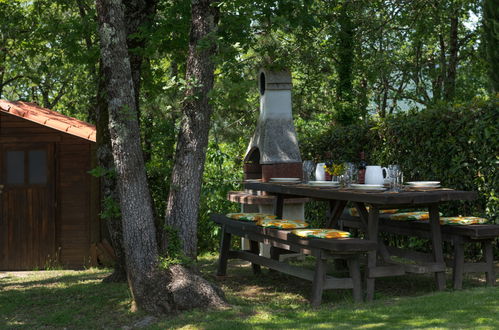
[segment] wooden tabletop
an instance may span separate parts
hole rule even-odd
[[[477,198],[477,192],[453,190],[445,188],[425,191],[407,191],[399,192],[377,191],[368,191],[327,187],[319,187],[298,183],[275,183],[245,182],[243,187],[250,189],[259,190],[277,194],[310,197],[321,199],[340,200],[382,205],[402,205],[431,204],[456,200],[473,200]]]

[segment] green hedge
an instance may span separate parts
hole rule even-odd
[[[444,215],[472,215],[485,216],[495,223],[499,223],[499,180],[498,176],[499,158],[499,97],[487,100],[475,100],[466,104],[450,106],[446,104],[436,105],[421,111],[412,111],[396,114],[383,119],[374,119],[367,123],[344,127],[333,126],[325,133],[301,141],[302,154],[308,156],[322,155],[326,151],[331,151],[335,161],[358,161],[358,155],[363,149],[366,153],[368,164],[400,164],[407,180],[440,180],[444,186],[456,189],[479,191],[479,199],[473,202],[464,202],[446,203],[443,208]]]

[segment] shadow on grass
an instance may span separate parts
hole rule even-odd
[[[374,303],[357,304],[353,303],[351,290],[328,290],[324,291],[322,307],[315,309],[310,308],[308,301],[312,283],[265,270],[259,275],[253,275],[249,263],[234,260],[229,263],[228,276],[222,277],[213,277],[214,265],[206,261],[202,270],[224,289],[233,308],[229,310],[209,313],[193,312],[183,314],[181,318],[173,319],[172,327],[194,326],[207,329],[262,328],[308,328],[312,327],[339,328],[460,328],[470,328],[481,327],[493,329],[499,327],[499,288],[485,287],[481,277],[466,277],[464,284],[465,289],[472,288],[472,290],[436,292],[434,277],[430,275],[410,275],[378,279],[376,283],[376,294]],[[450,273],[446,283],[451,287]],[[159,322],[158,329],[167,324]]]
[[[253,275],[250,264],[231,259],[227,277],[215,277],[216,257],[201,259],[200,269],[206,276],[223,288],[232,307],[221,311],[192,311],[173,316],[159,318],[149,328],[170,328],[237,329],[256,328],[393,328],[397,329],[408,328],[499,328],[499,288],[475,287],[483,286],[482,282],[468,278],[465,282],[465,287],[474,287],[472,290],[436,292],[433,276],[403,276],[376,280],[376,295],[374,303],[353,304],[351,290],[325,290],[322,307],[315,309],[309,307],[308,300],[312,283],[275,272],[270,273],[265,268],[260,275]],[[144,318],[144,314],[130,312],[131,299],[126,283],[101,283],[108,271],[91,270],[86,272],[70,272],[66,271],[36,272],[26,278],[13,276],[0,278],[0,328],[119,328],[132,325]]]
[[[176,328],[193,326],[206,329],[282,328],[280,329],[312,328],[358,329],[362,328],[391,329],[424,328],[484,328],[495,329],[499,327],[499,288],[480,288],[471,290],[458,292],[444,292],[418,297],[402,298],[389,304],[384,301],[379,301],[369,304],[355,304],[336,306],[325,305],[317,309],[313,309],[307,306],[301,306],[294,308],[277,308],[273,305],[235,306],[231,310],[207,313],[198,311],[183,314],[181,318],[169,320],[168,326]],[[167,326],[166,321],[160,321],[155,327],[160,328]]]
[[[78,272],[74,274],[66,274],[62,271],[60,276],[56,274],[46,274],[35,272],[33,276],[50,276],[39,280],[26,280],[13,276],[1,279],[0,296],[0,328],[35,328],[46,327],[97,328],[114,328],[130,324],[142,316],[139,312],[134,314],[130,312],[130,299],[126,283],[101,283],[102,278],[108,273],[104,272]]]

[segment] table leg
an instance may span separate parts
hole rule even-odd
[[[463,237],[459,236],[454,238],[453,245],[454,243],[454,249],[453,272],[453,286],[456,291],[462,289],[463,278],[464,274],[464,243],[462,238]]]
[[[231,240],[231,234],[226,232],[225,227],[225,225],[222,230],[222,234],[220,248],[220,252],[218,265],[217,274],[219,276],[225,276],[226,274],[228,258],[230,248]]]
[[[259,255],[260,250],[259,243],[260,242],[250,240],[250,252],[255,253],[253,254]],[[256,274],[260,274],[261,272],[261,268],[259,264],[252,263],[253,273]]]
[[[366,301],[372,301],[374,297],[375,283],[375,278],[370,276],[370,270],[376,268],[377,264],[377,250],[368,252],[368,267],[366,279]],[[376,207],[371,205],[369,210],[367,232],[367,239],[378,243],[379,223],[379,209]]]
[[[495,284],[496,278],[495,272],[494,257],[492,245],[492,240],[487,240],[482,244],[485,256],[485,262],[487,266],[487,270],[486,275],[487,285],[492,286],[496,285]]]
[[[433,204],[429,206],[429,211],[431,234],[432,244],[434,259],[435,262],[444,265],[443,248],[443,244],[440,223],[439,209],[438,204]],[[446,284],[445,275],[445,271],[435,272],[435,277],[438,291],[445,290]]]
[[[326,276],[326,261],[323,257],[321,252],[316,257],[315,273],[314,274],[312,286],[311,305],[315,307],[319,306],[321,303],[322,295],[324,287],[324,284]]]
[[[277,219],[282,219],[283,215],[283,207],[284,199],[282,195],[281,194],[277,194],[276,197],[274,204],[274,214],[279,218]]]
[[[328,220],[327,218],[326,228],[338,228],[338,221],[342,215],[342,214],[347,202],[345,201],[333,200],[329,201]]]

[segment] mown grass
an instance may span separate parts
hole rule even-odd
[[[230,261],[228,276],[218,279],[214,275],[216,260],[215,256],[203,256],[200,261],[200,267],[207,277],[219,284],[224,290],[232,307],[226,310],[214,311],[195,310],[173,316],[151,319],[144,314],[130,312],[130,296],[126,284],[105,284],[100,281],[108,274],[108,270],[93,269],[82,271],[45,271],[10,273],[0,273],[0,328],[77,328],[82,329],[135,327],[145,322],[150,329],[179,328],[188,329],[308,328],[369,329],[389,328],[396,329],[431,328],[451,329],[462,328],[499,329],[499,287],[485,287],[482,278],[467,277],[464,291],[435,292],[433,276],[408,276],[388,278],[377,281],[376,300],[372,303],[354,304],[349,290],[326,290],[321,308],[310,308],[307,299],[310,289],[310,283],[277,273],[270,273],[264,269],[261,275],[255,276],[246,262]]]

